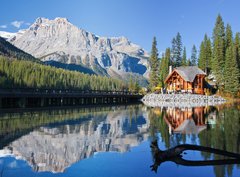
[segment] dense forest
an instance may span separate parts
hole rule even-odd
[[[206,72],[206,74],[212,76],[213,80],[216,80],[216,83],[219,93],[222,94],[234,96],[240,93],[240,39],[239,41],[240,35],[238,31],[234,36],[229,23],[225,26],[221,15],[217,16],[211,39],[206,33],[203,40],[200,45],[199,50],[197,50],[197,46],[193,45],[190,58],[187,57],[186,51],[186,47],[183,47],[182,38],[179,32],[172,40],[172,46],[166,49],[159,59],[158,53],[156,37],[154,37],[152,45],[151,55],[149,60],[151,68],[150,77],[150,89],[154,89],[156,87],[166,87],[164,81],[168,74],[168,69],[171,64],[173,67],[184,66],[197,66]]]
[[[129,83],[124,81],[111,78],[104,76],[98,76],[92,72],[88,69],[81,66],[76,66],[70,68],[74,69],[70,71],[68,65],[55,62],[54,67],[50,66],[48,67],[49,63],[43,63],[38,59],[16,47],[4,39],[0,37],[0,88],[23,88],[27,87],[34,88],[54,88],[69,89],[73,88],[87,90],[122,90],[137,91],[141,88],[138,84],[138,80],[141,81],[136,77],[131,77]],[[86,73],[88,74],[83,74],[83,72]]]
[[[0,56],[0,87],[3,88],[21,87],[22,88],[26,87],[37,88],[54,88],[69,89],[74,88],[86,90],[122,90],[127,89],[127,84],[123,83],[122,81],[111,78],[101,76],[84,74],[74,71],[70,71],[56,68],[49,66],[44,65],[40,63],[30,61],[13,59],[9,59],[8,57]]]

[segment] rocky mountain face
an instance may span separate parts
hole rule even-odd
[[[134,44],[124,37],[113,37],[109,38],[105,37],[100,37],[77,27],[72,24],[65,18],[58,18],[51,20],[44,18],[38,18],[29,28],[7,39],[14,45],[23,50],[44,61],[51,61],[60,62],[66,64],[71,64],[80,65],[90,69],[95,73],[119,78],[124,77],[129,73],[134,73],[137,75],[141,75],[148,78],[149,65],[147,60],[148,56],[147,52],[138,45]]]
[[[6,38],[4,38],[0,37],[0,55],[12,58],[14,58],[28,60],[39,62],[39,60],[35,58],[31,55],[21,50],[13,45],[7,41],[6,42]]]

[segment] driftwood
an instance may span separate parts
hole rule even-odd
[[[240,164],[240,154],[230,152],[218,149],[207,147],[195,145],[185,144],[179,145],[175,147],[163,151],[159,149],[157,141],[153,141],[150,146],[152,151],[154,162],[154,164],[150,166],[152,170],[153,171],[157,172],[158,166],[160,166],[162,162],[170,161],[174,162],[177,164],[187,166],[200,166],[219,165],[236,164]],[[188,160],[183,159],[181,154],[187,150],[193,150],[207,152],[216,154],[228,157],[228,159],[214,160],[200,160],[196,161]]]

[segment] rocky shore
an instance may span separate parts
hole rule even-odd
[[[222,97],[213,95],[213,96],[200,95],[194,94],[156,94],[152,93],[146,95],[142,98],[142,102],[147,106],[152,107],[178,107],[183,108],[188,107],[207,106],[212,106],[221,104],[227,101],[223,98]]]

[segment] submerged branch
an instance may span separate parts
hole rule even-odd
[[[185,144],[179,145],[169,149],[163,151],[159,149],[157,141],[152,141],[150,148],[151,146],[154,162],[154,163],[151,167],[153,171],[157,172],[158,166],[160,166],[162,162],[170,161],[174,162],[177,164],[187,166],[200,166],[217,165],[238,164],[240,164],[240,154],[235,153],[222,150],[213,148],[195,145]],[[197,161],[187,160],[183,159],[181,154],[187,150],[192,150],[212,153],[228,157],[228,159],[214,160],[203,160]]]

